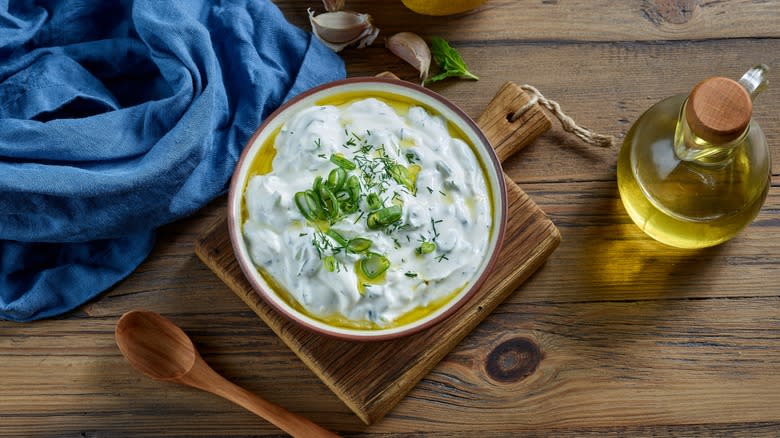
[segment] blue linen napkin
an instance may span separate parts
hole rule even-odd
[[[260,122],[285,100],[313,86],[345,76],[343,61],[309,34],[289,24],[269,0],[102,0],[0,0],[0,319],[28,321],[57,315],[77,307],[127,276],[146,258],[154,245],[154,228],[192,213],[225,190],[243,146]]]

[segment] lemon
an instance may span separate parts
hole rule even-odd
[[[467,11],[475,8],[486,2],[486,0],[402,0],[405,6],[417,13],[427,15],[441,16],[455,14]]]

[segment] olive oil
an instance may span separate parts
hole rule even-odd
[[[720,137],[697,124],[697,114],[691,115],[691,96],[677,95],[659,102],[644,113],[628,132],[618,158],[618,186],[623,204],[633,221],[646,233],[662,243],[681,248],[700,248],[716,245],[732,238],[755,218],[764,203],[770,183],[770,163],[766,140],[758,124],[747,115],[744,129]],[[755,94],[746,86],[747,105]],[[745,85],[734,82],[734,88]],[[713,93],[717,97],[722,90]]]

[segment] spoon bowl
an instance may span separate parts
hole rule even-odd
[[[182,377],[194,367],[198,354],[190,338],[177,326],[168,319],[156,313],[143,311],[133,311],[124,314],[118,322],[115,333],[117,345],[132,367],[154,379],[170,381]]]
[[[132,367],[155,380],[172,381],[210,392],[235,403],[263,418],[295,437],[336,437],[338,436],[303,417],[265,400],[234,384],[217,373],[203,360],[191,340],[182,329],[166,318],[154,312],[146,311],[132,311],[124,314],[119,320],[115,330],[115,339],[120,350]]]

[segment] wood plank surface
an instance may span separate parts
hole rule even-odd
[[[780,367],[778,297],[698,300],[647,300],[558,304],[522,303],[522,288],[512,301],[503,305],[484,322],[384,419],[370,430],[377,432],[414,432],[424,423],[426,431],[505,431],[618,427],[658,424],[666,426],[709,423],[770,423],[777,418],[779,374],[771,371]],[[27,415],[5,416],[0,431],[11,436],[17,427],[34,423],[36,431],[52,433],[63,427],[79,428],[86,423],[110,431],[155,435],[160,432],[160,411],[167,414],[165,434],[211,435],[219,432],[221,415],[232,419],[235,433],[252,433],[253,428],[264,431],[258,420],[207,394],[146,379],[124,365],[111,343],[114,318],[89,318],[90,331],[84,332],[84,320],[53,321],[24,327],[15,341],[3,336],[2,349],[14,346],[15,354],[6,354],[0,368],[7,381],[36,378],[41,385],[11,385],[3,390],[17,395],[2,397],[2,408],[42,412],[37,418]],[[312,403],[310,397],[319,398],[316,410],[295,409],[342,432],[364,430],[353,415],[344,412],[339,401],[309,373],[267,328],[258,329],[253,313],[221,313],[217,322],[211,313],[170,315],[192,335],[209,363],[237,382],[291,408]],[[37,342],[38,337],[49,338],[53,327],[63,337]],[[72,346],[93,343],[96,337],[102,341],[74,352]],[[97,379],[107,389],[90,392]],[[76,397],[90,406],[71,405]],[[131,407],[132,416],[117,415]],[[35,367],[30,367],[30,355],[36,357]],[[744,320],[745,313],[751,314],[752,323]],[[459,415],[442,415],[455,410]]]
[[[777,5],[775,1],[736,0],[726,1],[670,0],[640,0],[624,1],[602,0],[491,0],[478,10],[451,17],[433,17],[418,15],[403,7],[399,1],[349,0],[347,4],[349,9],[371,14],[376,24],[385,35],[412,30],[423,35],[447,35],[449,40],[477,42],[482,45],[518,41],[619,41],[700,40],[734,38],[772,38],[780,36],[780,29],[777,25]],[[277,1],[288,20],[303,27],[308,25],[307,8],[324,11],[319,2],[306,0]]]
[[[233,381],[323,425],[350,436],[496,437],[501,436],[621,437],[690,436],[777,437],[780,433],[780,367],[780,73],[780,1],[558,1],[490,0],[484,10],[458,18],[415,17],[396,2],[349,1],[350,8],[370,10],[384,33],[407,29],[450,39],[481,79],[477,82],[450,81],[432,86],[476,117],[501,83],[510,80],[534,85],[583,125],[621,140],[631,123],[657,99],[688,91],[699,79],[716,74],[736,77],[756,62],[772,65],[769,89],[755,101],[755,116],[769,139],[772,156],[772,188],[757,220],[735,239],[714,249],[694,252],[675,251],[653,242],[634,226],[620,205],[615,184],[615,150],[593,150],[572,139],[556,126],[505,164],[506,173],[547,213],[562,233],[561,245],[542,268],[503,303],[381,421],[367,428],[193,253],[194,240],[225,210],[224,197],[216,200],[193,217],[162,228],[153,254],[128,279],[82,308],[58,318],[30,324],[0,322],[0,436],[87,437],[142,436],[278,436],[278,430],[241,409],[205,393],[147,379],[127,366],[113,343],[113,327],[120,314],[137,307],[164,313],[190,333],[207,361]],[[379,39],[375,48],[342,52],[350,75],[372,75],[388,69],[409,80],[415,76],[411,68],[387,54]],[[648,19],[641,9],[694,5],[692,17],[686,23]],[[278,1],[291,21],[305,25],[305,7],[320,7],[317,1]]]

